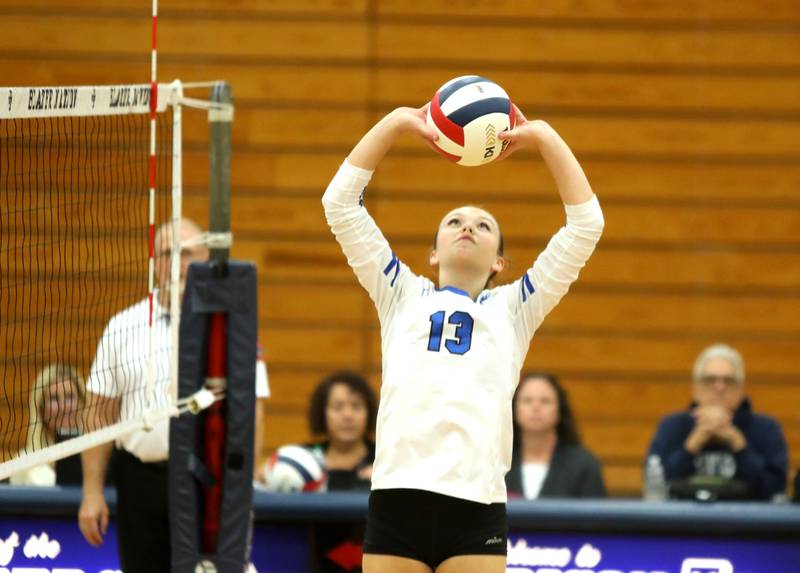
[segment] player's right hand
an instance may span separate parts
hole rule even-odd
[[[109,519],[109,510],[102,492],[100,493],[84,494],[79,510],[78,517],[79,527],[84,537],[91,546],[98,547],[103,544],[103,537],[107,531]]]
[[[428,108],[430,104],[429,103],[419,108],[403,107],[395,109],[390,115],[395,129],[397,133],[411,133],[419,136],[430,143],[437,140],[438,136],[434,130],[428,125],[426,120]]]

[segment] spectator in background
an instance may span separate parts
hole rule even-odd
[[[767,500],[785,493],[787,484],[788,456],[787,446],[779,424],[768,416],[754,413],[744,390],[745,370],[741,355],[732,347],[722,344],[715,344],[704,349],[697,358],[693,370],[693,400],[687,411],[672,414],[661,420],[647,455],[656,455],[660,457],[672,496],[693,497],[702,489],[705,497]]]
[[[523,376],[513,398],[513,412],[514,434],[512,459],[510,471],[506,475],[506,484],[509,495],[521,496],[527,499],[569,497],[606,497],[600,462],[581,444],[575,420],[566,393],[555,375],[548,373],[528,373]]]
[[[81,434],[82,426],[80,415],[85,403],[85,385],[83,377],[73,366],[56,363],[45,367],[37,375],[30,393],[29,404],[29,429],[24,451],[29,453]],[[54,464],[43,464],[12,475],[9,480],[12,485],[52,486],[57,484],[81,484],[80,456],[76,455],[60,460]]]
[[[374,392],[365,378],[354,372],[340,371],[329,375],[318,384],[311,397],[308,413],[310,430],[313,435],[324,436],[324,440],[307,445],[322,457],[327,474],[327,491],[348,490],[370,490],[372,467],[375,456],[375,442],[369,437],[375,430],[377,411],[377,400]]]

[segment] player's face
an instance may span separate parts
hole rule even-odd
[[[502,270],[504,258],[499,254],[500,236],[499,225],[493,216],[485,210],[470,206],[463,206],[448,213],[442,220],[438,229],[436,245],[430,259],[431,265],[451,269],[467,269],[491,274]]]
[[[366,435],[367,425],[367,406],[362,396],[343,383],[332,385],[328,398],[326,409],[326,419],[329,439],[340,443],[349,443],[362,441]]]
[[[523,431],[540,433],[554,431],[558,422],[558,411],[559,407],[557,394],[550,382],[540,377],[532,377],[523,381],[517,396],[515,407],[515,416],[518,424]]]
[[[694,382],[694,399],[702,406],[722,406],[732,413],[738,408],[744,396],[743,384],[737,380],[735,367],[726,359],[719,357],[710,359],[704,365],[699,379]]]
[[[44,391],[43,413],[43,421],[48,430],[53,433],[60,429],[74,429],[78,427],[77,417],[80,406],[80,399],[74,384],[68,379],[59,379],[50,384]]]
[[[163,291],[168,291],[170,278],[171,255],[173,243],[170,230],[162,227],[162,231],[156,241],[155,248],[155,273],[158,286]],[[192,262],[207,260],[209,255],[208,250],[205,246],[182,247],[180,261],[179,290],[182,301],[185,284],[185,279],[189,266]],[[181,243],[196,237],[200,233],[193,225],[181,224]]]

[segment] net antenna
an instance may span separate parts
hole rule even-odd
[[[205,389],[178,401],[176,389],[178,352],[170,352],[168,373],[159,368],[158,354],[177,347],[180,318],[180,251],[192,245],[177,242],[181,234],[182,171],[182,107],[204,107],[211,114],[233,114],[232,103],[184,98],[184,85],[177,80],[169,84],[100,86],[0,87],[0,351],[0,463],[0,480],[29,471],[111,440],[119,440],[133,431],[150,428],[184,412],[200,412],[222,397]],[[84,434],[85,420],[102,417],[87,401],[86,385],[110,397],[128,398],[118,421]],[[193,240],[213,248],[230,245],[230,231],[219,233],[213,231]],[[139,374],[147,389],[142,398],[126,385],[102,385],[113,378],[135,378]],[[166,221],[162,226],[175,241],[168,254],[157,252],[156,223]],[[126,361],[125,343],[147,345],[146,363]],[[160,343],[159,328],[166,329],[168,343]],[[159,263],[165,266],[160,283],[156,278]],[[137,302],[147,314],[141,324]],[[158,147],[149,158],[157,133]]]

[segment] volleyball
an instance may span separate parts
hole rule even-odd
[[[501,86],[481,76],[471,75],[452,79],[439,88],[431,100],[427,115],[427,123],[440,137],[434,144],[441,155],[457,164],[465,166],[477,166],[486,164],[496,159],[508,143],[497,138],[499,133],[514,127],[514,117],[510,98]]]
[[[270,457],[263,470],[265,489],[277,492],[312,492],[322,490],[325,483],[326,474],[323,465],[323,460],[308,448],[295,445],[288,445],[280,448]]]

